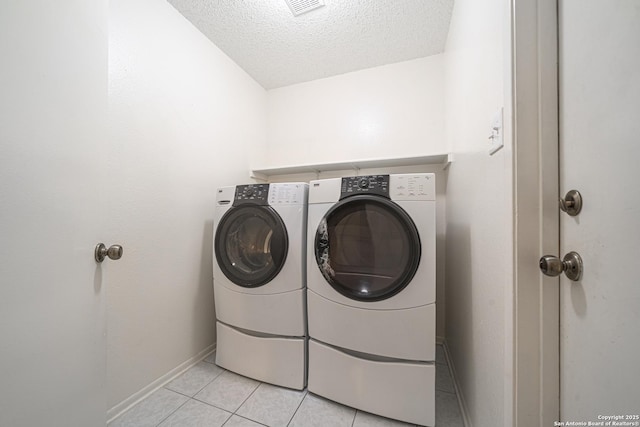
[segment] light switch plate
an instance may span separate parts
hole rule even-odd
[[[503,109],[501,106],[496,112],[492,118],[491,122],[489,141],[489,154],[492,155],[498,151],[504,145],[503,138]]]

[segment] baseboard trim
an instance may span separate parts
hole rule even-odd
[[[216,350],[216,344],[214,343],[181,364],[160,377],[145,387],[111,408],[107,410],[107,423],[110,423],[125,412],[138,403],[146,398],[151,394],[180,375],[187,370],[207,357]]]
[[[444,352],[453,382],[457,397],[463,421],[465,427],[473,427],[468,414],[469,414],[465,400],[458,382],[454,363],[450,355],[450,351],[448,348],[447,342],[443,338],[439,337],[436,339],[441,341],[439,344],[443,345]]]

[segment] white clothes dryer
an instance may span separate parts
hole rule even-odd
[[[435,255],[436,231],[435,174],[420,173],[364,176],[310,181],[307,243],[309,355],[308,391],[362,410],[416,424],[431,425],[435,424]]]
[[[221,188],[217,190],[213,245],[214,257],[213,267],[217,339],[216,364],[239,374],[281,386],[302,390],[306,384],[306,216],[308,183],[279,183],[242,185]]]

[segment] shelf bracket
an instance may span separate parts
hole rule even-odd
[[[253,179],[260,181],[267,182],[268,182],[269,179],[267,174],[259,173],[254,171],[250,171],[250,178]]]

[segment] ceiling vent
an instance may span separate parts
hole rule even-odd
[[[292,12],[294,16],[298,16],[302,14],[306,13],[324,6],[324,2],[321,0],[285,0],[287,4]]]

